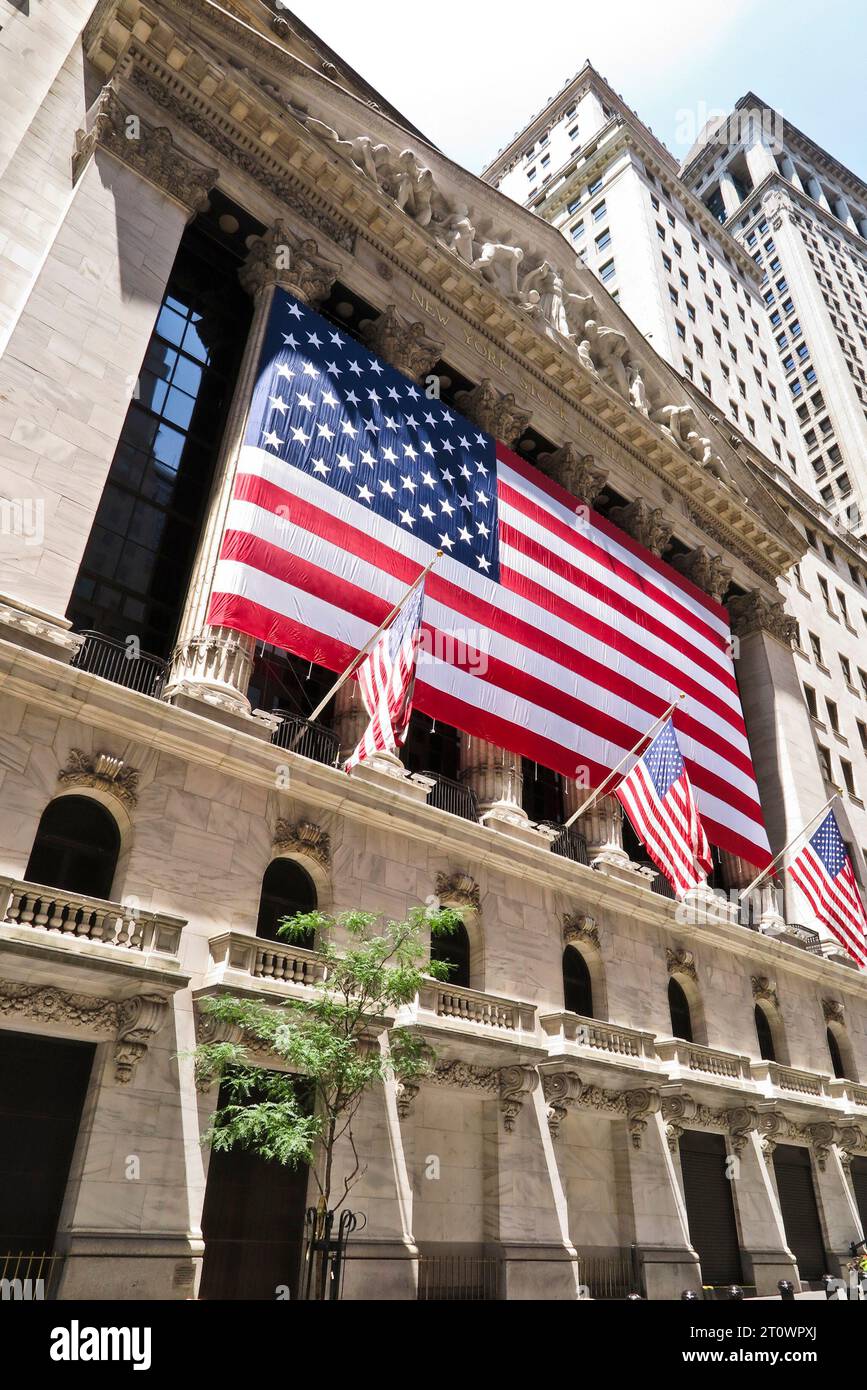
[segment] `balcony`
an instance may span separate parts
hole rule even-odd
[[[312,723],[293,713],[277,708],[273,712],[281,721],[270,738],[272,744],[285,750],[328,766],[334,766],[339,762],[340,744],[339,736],[333,731],[318,723]]]
[[[134,654],[132,649],[126,644],[94,631],[86,631],[81,635],[85,639],[69,665],[124,687],[155,698],[160,698],[165,681],[168,664],[163,658],[143,652]]]
[[[800,924],[790,923],[781,923],[780,925],[761,929],[764,934],[817,956],[823,955],[821,938],[817,932]]]
[[[831,1079],[828,1083],[829,1094],[836,1099],[845,1101],[849,1104],[867,1109],[867,1087],[846,1079]]]
[[[770,1096],[775,1092],[781,1092],[806,1099],[822,1099],[830,1094],[828,1078],[820,1074],[800,1070],[774,1062],[763,1061],[751,1063],[751,1071],[754,1078]]]
[[[428,795],[427,804],[469,821],[479,822],[478,804],[474,792],[468,787],[454,780],[435,772],[427,771],[420,775],[435,782]]]
[[[655,1060],[654,1034],[564,1011],[559,1013],[542,1016],[540,1022],[542,1029],[549,1038],[575,1044],[606,1057],[619,1058],[629,1061]]]
[[[324,966],[317,952],[289,944],[275,942],[237,932],[226,932],[209,940],[210,957],[206,985],[230,987],[250,991],[256,982],[279,986],[281,995],[306,996],[324,977]]]
[[[451,1033],[453,1026],[466,1029],[477,1036],[483,1033],[500,1037],[508,1036],[510,1041],[529,1040],[526,1035],[535,1035],[536,1005],[427,979],[419,990],[415,1007],[415,1022],[442,1021]]]
[[[656,1052],[660,1060],[673,1066],[672,1077],[687,1073],[697,1078],[696,1073],[725,1083],[752,1081],[749,1059],[745,1056],[729,1053],[679,1039],[657,1039]]]
[[[585,837],[571,827],[567,827],[555,822],[540,822],[542,826],[557,832],[556,837],[552,840],[550,848],[552,852],[573,862],[585,865],[589,865],[589,858]]]
[[[37,941],[49,944],[75,942],[112,950],[126,957],[163,957],[176,964],[185,920],[161,913],[142,911],[129,905],[102,900],[46,886],[0,877],[0,924],[6,927],[24,929]]]

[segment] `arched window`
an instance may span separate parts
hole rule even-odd
[[[673,976],[669,981],[668,994],[672,1032],[674,1037],[690,1042],[694,1041],[689,1003],[682,987]]]
[[[93,798],[73,795],[58,798],[46,807],[39,824],[25,875],[27,881],[102,899],[110,896],[120,848],[120,832],[111,813]]]
[[[566,947],[563,954],[563,973],[564,1003],[566,1010],[588,1018],[593,1017],[593,1004],[591,974],[582,953],[571,945]]]
[[[755,1025],[761,1059],[769,1061],[776,1061],[776,1053],[770,1021],[764,1009],[757,1003],[754,1010]]]
[[[449,934],[432,937],[430,956],[431,961],[445,962],[452,966],[447,983],[461,987],[468,988],[470,984],[470,948],[469,937],[465,927],[461,924],[457,930]]]
[[[826,1033],[828,1047],[835,1078],[841,1079],[846,1078],[847,1073],[845,1068],[841,1051],[837,1038],[831,1028],[828,1028]]]
[[[291,859],[277,858],[270,863],[263,879],[256,933],[258,937],[272,941],[281,940],[276,933],[282,920],[297,913],[314,911],[317,906],[317,894],[313,880],[303,867]],[[311,949],[314,943],[314,936],[312,932],[303,941],[298,940],[294,944]]]

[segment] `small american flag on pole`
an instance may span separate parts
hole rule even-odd
[[[703,882],[712,865],[710,849],[695,803],[686,769],[672,721],[669,719],[615,791],[651,858],[670,881],[678,898],[683,898],[688,891]]]
[[[789,872],[806,897],[818,920],[826,926],[862,969],[867,965],[867,917],[856,881],[852,863],[839,830],[835,815],[832,809],[789,866]]]
[[[378,752],[394,753],[405,741],[412,709],[424,597],[424,581],[410,595],[391,623],[383,632],[358,670],[358,681],[364,703],[371,720],[360,742],[346,763],[346,771]]]

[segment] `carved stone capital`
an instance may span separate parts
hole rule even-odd
[[[640,1149],[643,1136],[647,1126],[647,1117],[659,1113],[661,1102],[660,1092],[649,1088],[640,1088],[625,1093],[627,1120],[627,1128],[634,1148]]]
[[[772,1004],[775,1008],[779,1008],[779,1000],[775,982],[765,976],[754,976],[751,979],[753,997],[757,1001],[764,1001]]]
[[[684,948],[674,949],[667,947],[666,952],[667,968],[670,975],[679,974],[684,975],[697,983],[697,973],[695,959],[693,952]]]
[[[822,998],[822,1004],[823,1016],[826,1023],[835,1022],[845,1027],[845,1012],[843,1002],[828,998]]]
[[[145,1054],[150,1041],[163,1025],[168,1011],[168,1001],[160,995],[140,995],[122,1001],[118,1006],[118,1031],[114,1049],[116,1079],[123,1084],[127,1084],[133,1079],[137,1066]]]
[[[838,1135],[837,1125],[831,1122],[819,1122],[808,1124],[806,1127],[818,1168],[821,1172],[825,1171],[827,1160],[830,1155],[832,1145],[836,1142]]]
[[[445,350],[444,344],[431,338],[426,334],[424,324],[420,322],[409,323],[399,315],[395,306],[390,304],[375,320],[366,320],[360,324],[361,337],[370,348],[393,367],[418,383],[431,372]]]
[[[276,853],[292,853],[302,855],[312,859],[323,868],[328,869],[330,862],[330,835],[317,824],[304,820],[292,822],[281,818],[276,823],[273,846]]]
[[[696,1118],[698,1109],[696,1101],[690,1096],[685,1094],[664,1097],[661,1106],[661,1113],[666,1126],[666,1134],[668,1145],[672,1152],[676,1152],[680,1138],[684,1130],[686,1123]]]
[[[756,589],[747,594],[733,597],[728,604],[733,633],[741,638],[755,632],[766,632],[787,646],[791,646],[796,635],[797,627],[795,620],[786,614],[781,601],[773,601],[767,598]]]
[[[563,915],[563,938],[564,944],[573,944],[577,942],[588,944],[598,949],[600,945],[599,929],[595,918],[587,914],[576,913]]]
[[[561,1125],[566,1115],[568,1107],[574,1105],[580,1101],[583,1088],[580,1078],[574,1073],[545,1074],[542,1079],[543,1091],[546,1100],[549,1131],[555,1140],[558,1136]]]
[[[172,654],[172,671],[166,689],[170,693],[181,685],[187,691],[221,707],[234,710],[249,711],[249,704],[245,694],[252,676],[255,642],[253,638],[236,630],[222,627],[206,627],[194,633],[175,648]]]
[[[456,404],[461,411],[482,430],[508,445],[513,445],[529,424],[530,414],[520,410],[513,393],[500,393],[488,378],[484,378],[474,389],[456,393]]]
[[[711,555],[702,547],[697,547],[685,555],[675,556],[672,561],[673,567],[703,591],[718,601],[721,601],[731,582],[733,572],[723,564],[719,556]]]
[[[612,508],[609,514],[610,520],[647,549],[657,556],[661,555],[671,536],[671,527],[662,508],[650,508],[643,498],[638,498],[625,506]]]
[[[500,1106],[504,1119],[504,1128],[511,1133],[524,1102],[537,1088],[539,1083],[539,1074],[535,1067],[516,1065],[499,1070],[499,1088]]]
[[[605,486],[607,475],[598,465],[593,455],[584,454],[574,443],[568,443],[539,460],[539,467],[546,475],[558,482],[568,491],[590,506]]]
[[[471,909],[480,912],[480,889],[475,880],[468,873],[457,871],[450,874],[440,873],[436,877],[435,889],[436,895],[443,904]]]
[[[740,1106],[725,1110],[725,1116],[726,1126],[731,1139],[732,1151],[739,1156],[747,1145],[749,1134],[758,1127],[759,1118],[758,1113],[752,1106]]]
[[[93,109],[91,123],[87,129],[76,132],[72,167],[74,183],[97,148],[104,149],[193,213],[204,211],[208,202],[208,194],[218,180],[219,170],[202,165],[178,149],[168,128],[151,126],[122,104],[113,85],[108,83],[102,90]]]
[[[58,783],[64,787],[78,786],[95,788],[108,793],[117,798],[129,811],[136,806],[139,772],[115,756],[105,753],[90,754],[78,749],[71,749],[65,767],[58,775]]]
[[[279,286],[300,300],[314,306],[328,298],[340,271],[339,265],[320,255],[317,241],[303,238],[279,219],[263,235],[252,242],[246,261],[238,273],[240,282],[245,291],[254,297],[269,287]]]

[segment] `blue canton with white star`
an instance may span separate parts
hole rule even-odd
[[[833,811],[831,811],[810,839],[810,843],[832,879],[836,879],[842,870],[848,857],[844,842],[841,836]]]
[[[438,400],[429,400],[421,388],[309,308],[278,287],[269,319],[244,443],[260,448],[352,499],[361,506],[494,581],[500,579],[495,441]]]
[[[654,739],[642,759],[652,782],[660,799],[664,797],[672,785],[684,773],[684,763],[677,742],[673,726],[669,719]]]

